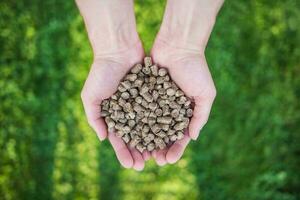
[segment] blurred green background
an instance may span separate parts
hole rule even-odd
[[[8,200],[13,199],[124,199],[129,200],[152,199],[158,200],[169,199],[202,199],[293,200],[300,199],[300,40],[300,0],[274,1],[261,0],[245,1],[226,1],[218,17],[206,51],[207,58],[218,92],[209,122],[203,130],[199,140],[191,143],[180,161],[174,165],[159,167],[151,160],[143,172],[120,168],[109,142],[100,143],[92,130],[87,124],[80,98],[80,92],[92,61],[92,54],[82,20],[76,7],[74,1],[48,0],[44,1],[32,0],[11,1],[5,0],[0,3],[0,199]],[[160,24],[164,9],[165,1],[144,0],[135,2],[135,7],[138,30],[148,53]]]

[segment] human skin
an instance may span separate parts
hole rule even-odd
[[[114,133],[107,133],[107,128],[104,121],[100,116],[100,105],[103,99],[107,99],[115,92],[120,81],[134,64],[142,62],[144,55],[144,51],[140,40],[137,33],[132,0],[76,0],[77,5],[84,20],[89,39],[93,50],[94,58],[91,68],[81,93],[81,96],[89,125],[94,129],[98,137],[101,141],[108,138],[112,146],[121,165],[126,168],[132,168],[136,170],[142,170],[144,167],[144,161],[150,158],[150,153],[146,152],[142,155],[135,149],[131,149],[125,144],[121,138],[116,137]]]
[[[111,144],[121,165],[127,168],[133,168],[141,171],[144,167],[144,162],[150,158],[150,153],[146,151],[142,155],[135,149],[130,149],[120,138],[116,137],[114,133],[107,133],[107,128],[103,120],[99,115],[101,101],[108,98],[115,92],[120,81],[134,64],[142,62],[144,55],[143,47],[137,33],[132,0],[75,0],[84,19],[88,35],[94,54],[94,60],[87,78],[81,93],[82,100],[88,121],[90,125],[96,132],[99,139],[103,140],[108,137]],[[179,0],[168,0],[163,22],[154,44],[151,54],[155,62],[160,65],[168,68],[172,78],[181,88],[184,92],[194,100],[196,104],[193,117],[190,124],[189,129],[186,133],[184,139],[176,142],[168,149],[153,152],[152,155],[156,160],[159,165],[176,162],[182,155],[191,138],[196,139],[200,130],[206,123],[216,92],[212,79],[205,60],[204,50],[215,20],[218,10],[222,4],[221,0],[210,1],[200,0],[189,0],[189,4]]]
[[[185,93],[188,96],[192,99],[195,105],[193,116],[183,139],[176,142],[167,149],[152,152],[152,154],[158,165],[165,165],[167,162],[171,164],[177,162],[182,156],[184,151],[191,139],[196,140],[201,130],[208,120],[212,104],[216,95],[216,90],[206,61],[204,52],[218,12],[223,3],[223,0],[191,0],[187,1],[177,0],[168,0],[162,24],[153,46],[151,53],[153,60],[159,65],[167,68],[172,78]]]

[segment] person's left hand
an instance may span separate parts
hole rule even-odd
[[[116,92],[120,81],[127,73],[134,64],[142,62],[144,54],[141,43],[139,42],[134,46],[129,48],[125,51],[122,52],[95,58],[81,93],[81,97],[89,124],[96,132],[99,139],[104,140],[107,136],[112,146],[118,159],[122,166],[126,168],[133,168],[136,170],[142,170],[144,167],[144,163],[150,156],[149,152],[145,152],[143,155],[134,148],[130,148],[124,143],[122,139],[116,136],[115,133],[107,133],[107,128],[103,119],[100,115],[101,109],[100,105],[103,100],[108,98]]]
[[[162,67],[167,67],[171,77],[175,82],[184,92],[187,96],[191,98],[195,105],[193,116],[183,139],[177,141],[168,148],[163,150],[155,151],[152,154],[158,165],[164,165],[167,163],[175,163],[180,159],[191,138],[196,140],[202,127],[205,125],[208,119],[212,104],[216,95],[216,90],[203,53],[193,50],[176,48],[167,43],[167,42],[156,39],[155,43],[152,49],[151,54],[153,61]]]

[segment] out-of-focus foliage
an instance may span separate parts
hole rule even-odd
[[[212,111],[210,121],[203,130],[199,140],[190,144],[183,158],[176,165],[161,167],[156,166],[153,161],[147,163],[145,170],[139,173],[132,170],[125,170],[120,167],[108,142],[99,143],[94,133],[87,125],[81,104],[79,94],[92,59],[91,51],[82,20],[73,1],[61,1],[55,0],[39,1],[35,0],[19,1],[0,1],[0,199],[126,199],[214,199],[293,200],[300,199],[300,50],[300,2],[296,0],[278,1],[257,0],[253,1],[226,1],[219,15],[206,51],[207,59],[218,90],[218,95]],[[148,53],[159,27],[165,6],[165,1],[144,0],[134,2],[139,32]]]

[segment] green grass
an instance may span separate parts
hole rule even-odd
[[[63,1],[51,0],[40,2],[35,0],[14,2],[6,0],[0,3],[0,191],[0,199],[133,199],[214,199],[293,200],[300,199],[299,151],[300,147],[300,63],[300,5],[298,1],[288,0],[284,2],[260,0],[252,1],[226,1],[218,17],[206,51],[207,60],[214,78],[218,93],[209,122],[203,130],[199,140],[190,144],[182,159],[176,164],[158,168],[153,161],[147,163],[145,170],[139,173],[132,170],[126,170],[120,167],[108,142],[100,143],[94,133],[87,125],[80,99],[80,91],[87,75],[92,58],[92,54],[81,17],[73,1]],[[148,53],[151,49],[152,43],[159,28],[165,5],[164,1],[145,0],[134,2],[139,34]]]

